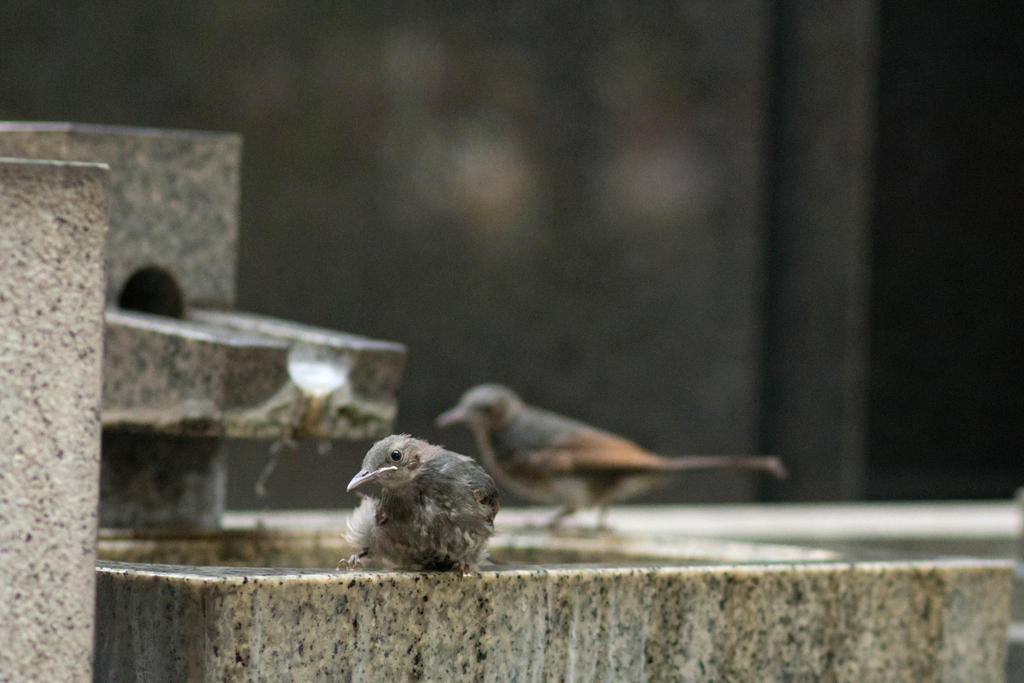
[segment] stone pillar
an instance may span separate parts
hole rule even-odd
[[[773,488],[772,497],[794,500],[858,499],[862,494],[865,461],[869,237],[871,213],[871,149],[876,53],[875,2],[871,0],[832,0],[820,3],[803,0],[781,0],[777,3],[768,239],[768,277],[761,451],[781,456],[792,474],[789,480]]]
[[[106,304],[182,319],[192,306],[234,307],[241,149],[241,135],[232,134],[63,123],[0,122],[0,155],[104,163],[110,166],[110,226],[105,259]],[[151,527],[174,526],[217,527],[226,492],[221,439],[181,437],[164,439],[131,433],[104,435],[102,525]],[[128,469],[137,464],[142,468],[129,474]]]
[[[96,546],[100,450],[100,414],[104,284],[103,262],[108,215],[108,169],[105,165],[0,159],[0,682],[91,682],[92,676]]]

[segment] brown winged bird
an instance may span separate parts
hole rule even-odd
[[[561,509],[548,525],[554,528],[566,516],[580,509],[600,507],[599,526],[609,504],[628,499],[655,487],[669,483],[675,473],[685,470],[720,468],[762,470],[780,478],[786,476],[785,468],[777,457],[736,455],[663,457],[648,452],[628,440],[569,418],[525,404],[511,389],[500,385],[484,384],[471,389],[462,396],[457,406],[437,417],[439,427],[461,422],[467,424],[474,434],[482,463],[498,483],[522,497],[541,503],[562,505]]]

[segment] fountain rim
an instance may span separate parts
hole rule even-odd
[[[541,575],[557,578],[585,577],[593,579],[626,576],[682,576],[729,572],[739,577],[765,574],[769,572],[782,573],[812,572],[816,573],[853,572],[883,573],[889,571],[918,571],[953,570],[986,572],[999,569],[1012,573],[1015,565],[1011,560],[962,557],[914,560],[819,561],[753,562],[703,562],[696,564],[649,563],[630,565],[624,563],[511,565],[503,568],[487,568],[463,576],[448,572],[384,570],[341,570],[290,568],[176,565],[97,560],[97,573],[128,578],[143,577],[227,585],[242,585],[252,582],[276,581],[280,584],[315,581],[327,584],[343,584],[349,581],[381,583],[407,581],[418,582],[425,579],[477,580],[492,581]]]

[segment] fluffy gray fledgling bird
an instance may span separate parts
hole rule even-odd
[[[407,435],[392,435],[377,442],[365,456],[362,468],[348,484],[348,491],[370,482],[378,482],[383,489],[380,499],[365,497],[348,522],[347,540],[363,550],[342,563],[351,568],[360,566],[362,558],[378,559],[390,569],[467,572],[475,571],[486,558],[488,541],[493,532],[493,521],[499,509],[498,491],[491,477],[472,459]]]
[[[483,464],[501,485],[529,500],[564,506],[548,525],[554,528],[566,516],[580,509],[600,507],[600,526],[608,504],[627,499],[669,482],[674,473],[682,470],[720,468],[761,470],[781,478],[787,474],[779,458],[768,456],[698,456],[664,457],[646,451],[631,441],[572,419],[527,405],[510,389],[502,385],[484,384],[468,390],[461,398],[457,406],[436,418],[439,427],[461,422],[466,423],[474,434]]]

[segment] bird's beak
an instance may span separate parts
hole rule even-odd
[[[380,468],[376,470],[361,469],[352,479],[348,484],[346,491],[350,492],[355,488],[377,479],[383,474],[389,471],[397,470],[399,468],[392,466]]]
[[[443,428],[455,423],[467,421],[467,414],[461,407],[456,407],[438,416],[435,422],[437,427]]]

